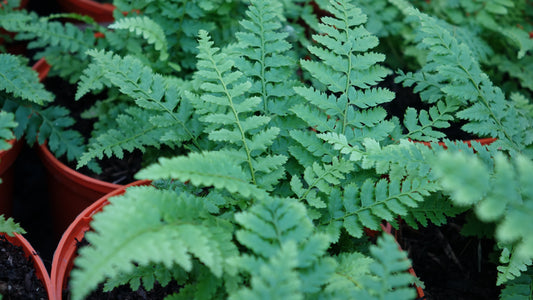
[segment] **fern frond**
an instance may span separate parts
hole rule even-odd
[[[192,131],[196,126],[191,123],[193,116],[193,110],[188,101],[182,99],[182,91],[187,85],[181,81],[156,74],[139,60],[131,56],[121,57],[110,52],[92,50],[87,53],[93,57],[93,61],[85,71],[79,84],[76,96],[78,99],[86,93],[92,90],[98,90],[106,86],[113,86],[118,88],[120,92],[133,99],[138,108],[125,111],[117,120],[117,124],[121,129],[110,128],[106,134],[101,134],[97,141],[92,144],[89,150],[78,163],[79,167],[84,165],[94,158],[98,157],[115,155],[121,157],[124,150],[130,151],[135,148],[144,151],[145,146],[158,147],[163,144],[191,141],[194,146],[199,147],[196,140],[197,134]],[[135,125],[138,121],[141,126]]]
[[[83,136],[78,132],[67,128],[73,124],[74,120],[68,116],[69,112],[66,108],[52,106],[39,112],[39,115],[42,121],[38,129],[38,131],[30,133],[26,132],[26,138],[29,143],[34,143],[30,138],[31,136],[36,137],[39,143],[42,144],[47,140],[49,149],[58,157],[66,154],[68,160],[71,161],[80,157],[85,149]],[[35,117],[31,119],[37,120]]]
[[[363,289],[361,282],[362,278],[367,276],[372,277],[369,266],[375,261],[370,257],[357,252],[353,252],[351,253],[342,253],[336,257],[337,262],[337,268],[326,288],[325,291],[330,299],[354,299]]]
[[[37,48],[49,46],[53,47],[57,47],[68,53],[74,53],[81,57],[85,57],[85,52],[95,46],[96,39],[95,41],[94,31],[87,29],[83,30],[70,23],[63,23],[55,21],[50,21],[46,18],[42,18],[35,22],[28,23],[20,30],[21,34],[21,39],[33,40],[28,45],[29,48]]]
[[[525,272],[519,277],[507,283],[505,287],[502,290],[499,299],[505,300],[520,299],[530,299],[533,294],[533,273],[531,269]]]
[[[140,171],[136,176],[137,178],[156,179],[173,178],[185,182],[190,181],[192,185],[203,186],[213,186],[219,189],[224,189],[232,193],[237,193],[247,198],[261,199],[266,197],[266,192],[251,183],[250,176],[242,169],[241,164],[245,161],[245,157],[237,156],[233,153],[221,151],[211,151],[213,152],[194,153],[190,153],[187,157],[161,158],[158,163],[150,166]]]
[[[461,128],[468,132],[481,136],[497,137],[499,141],[499,146],[506,150],[521,152],[529,143],[525,137],[526,133],[532,130],[531,122],[521,116],[511,102],[507,101],[501,89],[495,86],[489,78],[481,69],[478,61],[467,44],[460,41],[448,30],[450,26],[444,26],[442,22],[411,7],[406,7],[403,12],[415,20],[419,42],[418,47],[429,50],[427,57],[427,63],[415,75],[409,74],[403,78],[408,86],[417,81],[417,90],[426,91],[428,95],[433,94],[433,101],[440,99],[445,101],[448,107],[456,107],[455,116],[469,122]]]
[[[364,281],[363,285],[375,299],[413,299],[415,296],[415,291],[411,285],[414,283],[415,278],[407,272],[411,265],[410,261],[407,257],[407,253],[400,250],[393,236],[386,234],[378,238],[377,245],[370,247],[370,252],[375,261],[369,267],[372,273],[375,277]]]
[[[0,53],[0,91],[4,91],[9,94],[15,97],[41,105],[48,103],[53,101],[54,97],[51,93],[47,91],[39,81],[37,72],[36,72],[26,65],[26,60],[11,54]]]
[[[305,206],[293,199],[286,199],[277,198],[267,199],[259,202],[246,211],[235,215],[235,220],[244,228],[237,231],[236,236],[239,242],[251,250],[256,257],[245,255],[237,259],[235,263],[252,275],[252,291],[255,287],[254,281],[274,282],[277,274],[263,273],[262,269],[271,267],[276,257],[288,247],[292,248],[291,251],[297,255],[290,258],[289,271],[295,273],[296,291],[306,294],[318,293],[333,273],[335,266],[334,261],[324,257],[331,241],[327,235],[315,232],[313,224],[307,214]],[[251,292],[245,289],[238,294]],[[255,261],[254,265],[247,262],[251,260]],[[280,281],[275,285],[283,286]]]
[[[78,167],[86,165],[95,158],[102,159],[104,155],[108,157],[114,156],[122,160],[125,151],[131,152],[135,149],[139,149],[144,153],[147,147],[153,147],[158,148],[164,143],[159,139],[174,128],[157,126],[145,121],[154,116],[149,112],[136,107],[128,107],[116,120],[116,126],[99,135],[92,140],[87,150],[78,160]],[[175,142],[179,141],[176,136]],[[186,140],[183,136],[181,140]]]
[[[312,77],[323,85],[326,90],[319,90],[312,87],[299,87],[295,88],[296,93],[303,97],[308,103],[295,106],[292,111],[319,132],[333,132],[344,135],[350,144],[358,144],[368,135],[386,139],[394,127],[391,121],[385,121],[386,113],[378,104],[389,102],[394,98],[394,94],[387,89],[371,88],[385,77],[389,73],[387,69],[378,64],[384,60],[384,55],[368,51],[378,45],[377,37],[369,33],[363,25],[367,19],[360,9],[345,1],[330,1],[329,11],[334,17],[323,17],[319,28],[323,34],[312,36],[320,46],[309,46],[308,50],[320,60],[319,62],[302,60],[301,65]]]
[[[433,129],[439,129],[448,128],[450,125],[450,121],[455,120],[451,114],[456,109],[453,104],[450,104],[443,101],[439,101],[428,110],[421,110],[418,115],[416,109],[412,108],[408,108],[406,111],[403,122],[406,128],[409,132],[405,137],[418,141],[432,141],[444,138],[446,135],[443,133]]]
[[[80,133],[74,130],[67,128],[75,122],[69,115],[69,111],[65,107],[51,106],[43,108],[33,105],[21,105],[12,101],[8,100],[3,105],[2,110],[13,113],[18,126],[14,130],[15,138],[20,139],[24,136],[29,145],[33,145],[37,141],[40,145],[48,141],[48,148],[58,157],[66,154],[68,160],[72,161],[83,153],[84,149],[84,140]]]
[[[497,268],[498,272],[497,280],[496,284],[499,285],[506,283],[506,284],[515,279],[521,277],[523,272],[527,271],[527,269],[533,265],[533,262],[531,258],[526,258],[516,254],[512,246],[506,246],[498,245],[498,247],[502,249],[499,260],[500,264]]]
[[[114,29],[125,29],[139,36],[142,36],[149,44],[153,44],[155,49],[159,51],[160,53],[159,59],[163,61],[167,60],[169,56],[167,49],[168,47],[166,37],[164,32],[160,25],[148,17],[146,16],[139,16],[135,17],[129,17],[117,20],[108,27]]]
[[[315,163],[306,168],[301,179],[295,176],[291,179],[291,188],[300,201],[306,201],[310,206],[318,208],[325,208],[327,199],[330,195],[333,189],[339,186],[343,182],[346,177],[346,175],[354,170],[354,166],[352,162],[334,158],[331,164],[323,164]],[[304,188],[304,181],[306,185]]]
[[[229,299],[234,300],[257,299],[261,298],[270,299],[279,299],[302,300],[304,296],[301,290],[304,284],[298,277],[298,272],[295,270],[297,266],[297,248],[294,242],[287,242],[277,252],[275,256],[271,256],[267,262],[256,264],[256,274],[253,274],[251,280],[251,288],[244,288],[231,295]]]
[[[262,155],[279,134],[280,129],[269,125],[270,117],[263,115],[257,114],[261,101],[260,97],[248,97],[248,90],[251,86],[250,81],[245,81],[242,73],[238,71],[232,71],[233,65],[233,60],[214,46],[207,32],[200,30],[199,39],[198,71],[196,75],[200,83],[200,88],[203,92],[198,101],[193,101],[201,120],[208,124],[205,130],[213,141],[228,143],[227,148],[232,149],[232,145],[236,145],[233,149],[241,152],[245,158],[246,168],[250,174],[251,183],[256,184],[260,182],[262,187],[268,190],[272,189],[284,173],[279,171],[279,176],[273,176],[266,181],[266,177],[259,179],[265,173],[259,170],[283,169],[283,164],[286,159],[281,155],[275,155],[270,159],[262,159]],[[267,165],[266,162],[275,163],[275,165]]]
[[[225,259],[238,251],[231,241],[232,237],[232,225],[221,220],[215,220],[205,209],[200,198],[183,193],[179,195],[170,191],[161,191],[151,187],[132,187],[122,196],[114,197],[101,213],[95,215],[91,225],[95,232],[86,232],[86,237],[91,245],[80,249],[80,256],[74,261],[78,267],[71,272],[73,291],[73,299],[81,299],[107,277],[113,277],[123,272],[128,272],[134,269],[135,265],[143,266],[152,263],[163,263],[169,268],[175,263],[188,272],[193,268],[193,256],[203,263],[215,276],[221,277],[226,268]],[[125,213],[130,217],[124,218]]]
[[[370,252],[371,256],[366,256],[357,252],[344,254],[338,257],[339,263],[336,272],[326,289],[327,299],[369,299],[373,300],[382,299],[414,299],[415,295],[415,291],[411,285],[416,279],[406,271],[410,268],[410,262],[407,257],[407,254],[399,249],[397,243],[391,235],[386,234],[378,238],[377,245],[370,246]]]
[[[10,236],[14,236],[14,233],[22,234],[26,233],[24,229],[17,223],[11,218],[6,219],[4,215],[0,215],[0,233],[4,233]]]
[[[409,208],[407,214],[402,216],[402,220],[408,225],[414,229],[418,229],[420,225],[424,227],[428,226],[429,222],[438,226],[446,224],[448,217],[454,217],[461,213],[465,212],[467,209],[463,207],[453,205],[453,204],[450,200],[439,193],[434,193],[429,196],[415,208]]]

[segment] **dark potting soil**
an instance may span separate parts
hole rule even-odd
[[[97,101],[106,97],[103,95],[87,94],[79,100],[75,100],[75,95],[77,87],[58,77],[50,77],[43,82],[48,90],[54,93],[56,97],[54,105],[58,105],[68,108],[71,113],[71,117],[75,119],[76,122],[72,128],[76,130],[82,134],[87,142],[90,137],[96,119],[81,118],[81,114],[93,106]],[[102,173],[96,173],[86,167],[76,169],[76,161],[68,161],[65,156],[59,157],[60,161],[74,170],[91,177],[97,179],[107,182],[118,184],[127,184],[133,182],[135,173],[140,170],[142,161],[142,154],[138,149],[130,153],[125,153],[124,158],[120,159],[115,157],[104,158],[97,161],[99,165],[102,169]]]
[[[494,250],[494,240],[465,236],[460,233],[465,221],[465,213],[449,220],[448,224],[438,227],[433,225],[415,230],[405,226],[401,227],[399,240],[402,247],[408,254],[416,274],[425,285],[424,290],[427,300],[464,300],[481,299],[485,300],[498,299],[500,288],[496,286],[497,268],[497,254]]]
[[[177,282],[173,280],[164,287],[156,281],[153,288],[148,291],[141,285],[138,290],[134,291],[127,285],[121,285],[108,292],[103,292],[104,285],[100,284],[94,291],[84,298],[86,300],[150,300],[163,299],[170,294],[178,292],[180,287],[178,286]],[[71,300],[70,292],[67,285],[67,288],[63,290],[63,299],[67,300]],[[87,240],[84,238],[77,243],[78,250],[88,244]]]
[[[43,300],[48,298],[45,286],[41,282],[36,275],[34,266],[31,260],[26,257],[22,248],[23,247],[15,246],[7,241],[3,235],[0,238],[0,295],[3,295],[3,299],[18,300]]]

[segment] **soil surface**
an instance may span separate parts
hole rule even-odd
[[[411,260],[417,276],[425,285],[424,292],[427,300],[465,300],[482,299],[486,300],[497,299],[500,293],[500,288],[496,286],[496,270],[497,254],[494,250],[494,244],[492,240],[470,236],[465,236],[460,233],[465,221],[465,214],[449,219],[448,224],[438,227],[433,225],[415,230],[405,226],[401,228],[399,238],[400,244]]]
[[[73,128],[82,134],[87,142],[91,136],[91,133],[96,119],[88,119],[80,117],[83,113],[94,105],[96,101],[103,99],[106,95],[98,95],[88,94],[79,100],[75,100],[76,85],[71,84],[60,78],[56,77],[45,78],[43,83],[49,91],[53,92],[57,96],[54,105],[68,108],[71,113],[71,116],[76,122]],[[139,150],[129,153],[125,153],[125,157],[121,159],[114,157],[104,158],[97,161],[99,165],[102,169],[102,173],[95,173],[85,166],[77,170],[75,161],[68,161],[65,156],[57,158],[70,168],[93,178],[112,183],[119,184],[127,184],[133,182],[135,173],[140,170],[142,161],[142,154]]]
[[[22,247],[15,246],[7,241],[3,235],[0,235],[0,293],[4,299],[15,300],[41,300],[48,299],[45,287],[36,275],[33,263],[25,255]]]

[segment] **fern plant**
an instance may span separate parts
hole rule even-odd
[[[136,176],[156,180],[155,186],[129,189],[123,196],[110,199],[111,204],[94,218],[93,231],[86,234],[91,245],[82,250],[72,274],[73,297],[80,300],[101,281],[107,280],[106,289],[128,283],[134,288],[142,284],[150,288],[154,277],[164,283],[173,278],[182,287],[167,299],[202,298],[333,298],[360,297],[369,299],[414,298],[413,277],[406,273],[409,262],[390,236],[379,238],[377,246],[370,246],[361,233],[364,225],[378,230],[381,217],[393,222],[395,214],[408,203],[414,207],[427,191],[412,182],[405,183],[398,179],[388,183],[370,169],[362,169],[359,160],[353,161],[336,147],[325,142],[342,136],[363,153],[365,140],[375,136],[375,143],[392,144],[390,137],[398,122],[386,120],[386,112],[377,106],[394,98],[391,92],[373,87],[389,72],[378,64],[385,56],[368,51],[378,42],[364,27],[365,15],[347,1],[331,1],[329,8],[334,14],[317,27],[328,34],[313,36],[322,46],[308,46],[318,61],[302,62],[303,69],[309,72],[310,83],[298,83],[294,56],[297,52],[288,41],[291,36],[283,31],[284,12],[279,1],[252,0],[233,43],[219,49],[207,31],[198,32],[197,69],[190,80],[158,75],[138,59],[101,51],[91,51],[93,73],[86,73],[81,86],[91,90],[106,84],[117,85],[121,92],[132,97],[144,112],[155,112],[148,120],[154,125],[165,128],[167,141],[186,152],[173,158],[161,158],[158,163],[145,168]],[[90,155],[103,155],[105,146]],[[345,61],[352,62],[348,68],[341,66]],[[179,115],[176,111],[186,109],[186,114]],[[110,146],[108,151],[123,151]],[[110,232],[122,232],[118,238]],[[340,85],[332,79],[342,80]]]
[[[74,122],[68,115],[68,111],[62,107],[49,105],[53,100],[53,96],[39,81],[38,74],[27,65],[27,59],[9,54],[0,54],[0,75],[2,79],[0,85],[0,103],[5,127],[13,128],[14,137],[21,139],[24,135],[26,140],[30,145],[37,142],[41,144],[48,140],[50,149],[58,156],[65,154],[71,160],[83,153],[83,146],[81,142],[81,134],[68,128]],[[11,137],[11,133],[3,131],[3,136]],[[8,118],[8,113],[15,118]]]
[[[482,70],[474,52],[470,49],[469,45],[454,37],[447,24],[415,9],[400,1],[396,1],[403,11],[415,24],[419,48],[427,51],[426,63],[419,71],[405,73],[400,70],[400,76],[396,79],[406,86],[414,86],[414,91],[419,93],[422,101],[433,104],[430,109],[417,112],[413,107],[407,110],[404,119],[404,124],[408,132],[404,137],[420,140],[435,140],[445,136],[438,129],[449,127],[451,123],[461,119],[467,122],[461,127],[464,131],[478,136],[498,138],[497,144],[505,150],[520,152],[525,151],[532,141],[531,136],[531,117],[518,108],[515,102],[507,99],[503,91],[492,83],[490,79]]]

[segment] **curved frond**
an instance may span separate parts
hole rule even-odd
[[[150,187],[132,187],[122,196],[111,198],[104,211],[94,216],[91,226],[95,232],[87,232],[86,237],[90,245],[81,249],[80,254],[75,263],[78,267],[71,272],[74,299],[81,299],[107,277],[113,277],[123,272],[129,272],[137,265],[145,265],[153,263],[163,263],[169,268],[175,263],[188,272],[193,268],[193,257],[203,263],[215,276],[220,277],[224,273],[226,256],[234,255],[237,249],[231,241],[232,237],[231,225],[220,220],[215,221],[207,212],[200,198],[182,193],[178,195],[171,191],[163,191]],[[124,218],[125,214],[130,217]]]
[[[167,49],[168,47],[166,37],[164,32],[160,25],[148,17],[146,16],[138,16],[134,17],[129,17],[117,20],[108,27],[114,29],[124,29],[134,33],[139,36],[142,36],[149,44],[153,44],[156,50],[160,51],[160,55],[159,59],[163,61],[167,60],[169,56]]]
[[[15,55],[0,53],[0,90],[19,98],[25,100],[41,105],[52,102],[54,98],[53,94],[47,91],[39,81],[37,72],[28,67],[25,60]]]

